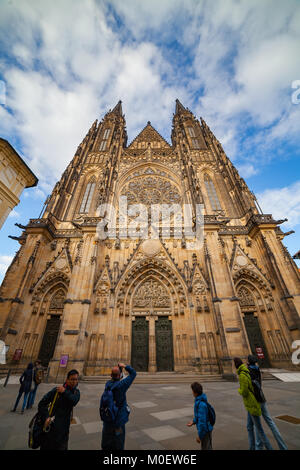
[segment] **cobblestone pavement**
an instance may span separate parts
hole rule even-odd
[[[126,450],[200,450],[196,440],[195,427],[189,428],[185,424],[193,418],[193,398],[191,393],[190,384],[133,384],[126,395],[131,408],[130,420],[126,427]],[[210,382],[204,384],[204,390],[216,411],[217,419],[213,434],[213,447],[217,450],[246,450],[248,446],[246,423],[246,414],[241,397],[237,392],[238,384],[230,382]],[[104,384],[94,384],[80,383],[79,387],[81,394],[80,402],[74,409],[74,417],[77,423],[71,425],[70,431],[69,450],[100,449],[102,423],[99,418],[99,400],[104,388]],[[46,392],[56,385],[50,384],[41,384],[38,389],[34,408],[21,415],[22,397],[16,413],[11,413],[19,388],[18,384],[8,384],[5,388],[0,384],[0,449],[6,450],[19,449],[27,449],[28,425],[36,410],[38,402]],[[300,418],[300,382],[290,383],[271,380],[265,382],[263,387],[268,403],[269,410],[287,445],[290,450],[300,449],[300,424],[294,424],[278,419],[278,416],[287,415]],[[264,428],[274,448],[277,449],[277,445],[267,425],[263,422]]]

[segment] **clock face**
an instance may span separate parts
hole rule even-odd
[[[160,252],[161,246],[160,241],[158,240],[150,239],[152,240],[147,240],[143,242],[142,247],[141,247],[144,254],[149,257],[154,256]]]
[[[236,261],[239,266],[243,266],[247,265],[248,262],[247,261],[246,257],[245,257],[241,255],[239,255],[238,257],[237,255]]]
[[[60,258],[60,259],[56,261],[55,265],[57,269],[61,269],[65,268],[66,264],[66,260],[62,258]]]

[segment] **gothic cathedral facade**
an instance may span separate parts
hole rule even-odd
[[[7,271],[0,292],[0,337],[9,347],[6,363],[20,365],[39,358],[49,367],[50,377],[63,377],[66,369],[62,367],[67,359],[67,369],[75,368],[84,376],[107,374],[118,361],[131,364],[139,371],[149,372],[170,371],[230,375],[233,371],[233,357],[238,356],[245,360],[249,353],[257,354],[263,367],[298,368],[291,361],[293,341],[300,339],[300,306],[299,271],[282,242],[285,235],[279,226],[283,221],[274,220],[272,215],[262,213],[253,194],[226,155],[221,145],[203,119],[198,120],[177,99],[170,144],[149,123],[131,143],[127,145],[126,125],[121,102],[100,121],[93,124],[45,205],[43,214],[37,219],[31,219],[19,238],[20,248]],[[120,232],[117,217],[115,238],[100,239],[96,232],[102,217],[98,209],[104,202],[118,208],[119,196],[126,196],[129,204],[164,204],[191,205],[194,225],[196,204],[203,206],[203,242],[200,250],[184,237],[174,237],[175,218],[173,217],[169,239],[160,234],[154,239],[133,238]],[[20,350],[21,359],[16,363],[16,350]]]

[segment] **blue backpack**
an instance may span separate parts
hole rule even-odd
[[[102,421],[108,424],[114,424],[116,420],[117,416],[119,410],[115,403],[113,393],[111,388],[112,386],[107,385],[109,386],[106,386],[100,400],[100,406],[99,410],[100,414],[100,417]]]

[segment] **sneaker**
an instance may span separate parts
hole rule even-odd
[[[21,414],[24,414],[24,410],[21,410]]]
[[[9,410],[12,412],[16,412],[16,410],[14,409]]]

